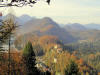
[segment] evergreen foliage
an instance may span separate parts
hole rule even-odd
[[[35,58],[35,54],[33,50],[33,48],[31,42],[28,42],[25,47],[23,53],[23,57],[24,63],[26,66],[27,75],[37,75],[38,71],[36,67],[35,68],[36,62],[35,64],[36,59]]]
[[[69,65],[68,65],[66,70],[65,71],[65,75],[80,75],[79,72],[78,66],[75,62],[71,60]]]

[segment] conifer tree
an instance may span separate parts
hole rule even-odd
[[[67,67],[65,71],[65,75],[80,75],[79,72],[78,66],[75,62],[71,60],[69,65]]]
[[[36,67],[35,68],[36,62],[35,64],[36,59],[35,58],[35,54],[33,50],[33,48],[31,42],[28,42],[25,47],[23,53],[23,58],[26,69],[27,73],[26,71],[27,74],[25,75],[37,75],[38,71]]]

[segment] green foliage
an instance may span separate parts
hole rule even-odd
[[[65,71],[65,75],[79,75],[79,71],[78,66],[75,62],[71,60],[69,65],[67,67]]]
[[[36,59],[35,58],[35,54],[33,50],[33,48],[31,42],[28,42],[25,47],[23,52],[23,56],[24,62],[26,66],[27,75],[36,75],[37,71],[37,68],[35,67],[36,63],[35,64]]]
[[[28,42],[25,47],[23,53],[23,54],[25,57],[30,56],[35,56],[35,54],[33,50],[33,48],[31,42]]]

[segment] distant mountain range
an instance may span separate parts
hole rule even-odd
[[[36,17],[27,16],[29,15],[24,15],[17,17],[11,14],[7,14],[6,16],[3,16],[3,19],[7,18],[6,17],[10,15],[11,16],[13,16],[20,26],[21,25],[22,25],[32,19]]]
[[[78,23],[74,23],[72,24],[68,24],[64,26],[64,29],[68,32],[70,32],[68,33],[74,37],[75,38],[79,40],[77,41],[82,40],[86,40],[90,41],[93,40],[91,41],[100,40],[100,29],[99,31],[100,26],[97,24],[91,24],[83,25]],[[98,28],[95,27],[99,26],[98,27]]]
[[[23,22],[25,21],[23,24],[20,29],[20,33],[23,34],[29,34],[27,33],[35,34],[39,36],[47,35],[51,35],[56,36],[65,43],[69,43],[78,41],[79,40],[89,40],[90,38],[94,40],[96,39],[96,40],[100,38],[100,33],[99,29],[96,29],[95,26],[95,24],[90,24],[84,25],[78,23],[68,24],[65,25],[61,27],[60,24],[57,23],[50,18],[49,17],[45,17],[41,19],[29,17],[26,15],[19,17],[22,19],[20,20],[24,20],[24,21],[20,21]],[[26,17],[27,19],[26,18],[26,22],[25,19]],[[90,25],[90,27],[88,26]],[[94,28],[92,28],[93,26]],[[99,28],[98,26],[97,28]],[[30,18],[32,19],[29,19]]]
[[[17,17],[17,22],[18,20],[19,24],[23,25],[24,24],[32,19],[35,19],[35,17],[32,17],[27,15],[23,15],[19,17]]]
[[[84,25],[86,28],[91,29],[95,29],[100,30],[100,24],[91,23],[89,24]]]
[[[93,39],[91,40],[96,40],[100,39],[100,25],[98,24],[92,24],[94,23],[83,25],[78,23],[68,24],[64,25],[63,23],[63,26],[59,26],[62,24],[59,24],[54,21],[50,18],[49,17],[45,17],[41,19],[35,18],[36,17],[31,17],[27,15],[23,15],[19,17],[16,17],[16,21],[21,25],[23,26],[18,27],[21,29],[17,32],[22,35],[23,34],[34,34],[40,36],[49,35],[56,36],[64,43],[69,43],[76,42],[80,40],[88,40]]]
[[[46,17],[45,18],[39,19],[33,19],[24,24],[21,28],[21,33],[25,33],[23,34],[28,33],[30,33],[35,34],[39,36],[47,35],[51,35],[56,36],[65,43],[67,43],[74,42],[76,39],[70,35],[67,31],[59,26],[59,24],[58,24],[51,19],[52,18]]]
[[[79,31],[87,30],[87,28],[81,24],[77,23],[72,23],[74,24],[66,24],[64,27],[66,30],[71,31],[69,30],[73,31],[71,30],[76,31],[78,30]]]
[[[60,27],[64,27],[68,29],[69,31],[70,29],[74,30],[72,29],[77,30],[83,30],[86,29],[84,30],[89,29],[95,29],[100,30],[100,24],[90,23],[91,24],[86,24],[74,23],[70,23],[68,24],[59,24]],[[30,15],[25,15],[24,13],[24,15],[17,17],[15,16],[17,22],[21,25],[23,25],[29,21],[34,20],[32,19],[37,19],[37,18],[29,16]],[[4,15],[3,17],[5,17]],[[6,14],[6,16],[7,16],[7,15]]]
[[[92,30],[90,29],[100,30],[100,24],[91,23],[89,24],[85,24],[73,23],[72,24],[71,23],[67,24],[66,24],[62,26],[68,30],[82,30],[80,31],[85,30]]]

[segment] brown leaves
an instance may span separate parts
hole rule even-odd
[[[26,75],[25,69],[25,65],[24,65],[22,60],[22,56],[21,52],[13,51],[11,53],[10,68],[10,74],[11,72],[17,75]],[[9,71],[8,65],[9,61],[8,63],[8,54],[6,53],[4,53],[2,59],[1,61],[0,59],[0,75],[7,75],[8,69]]]
[[[45,35],[45,36],[40,37],[39,42],[40,45],[46,50],[48,50],[56,45],[59,40],[58,39],[56,36]]]

